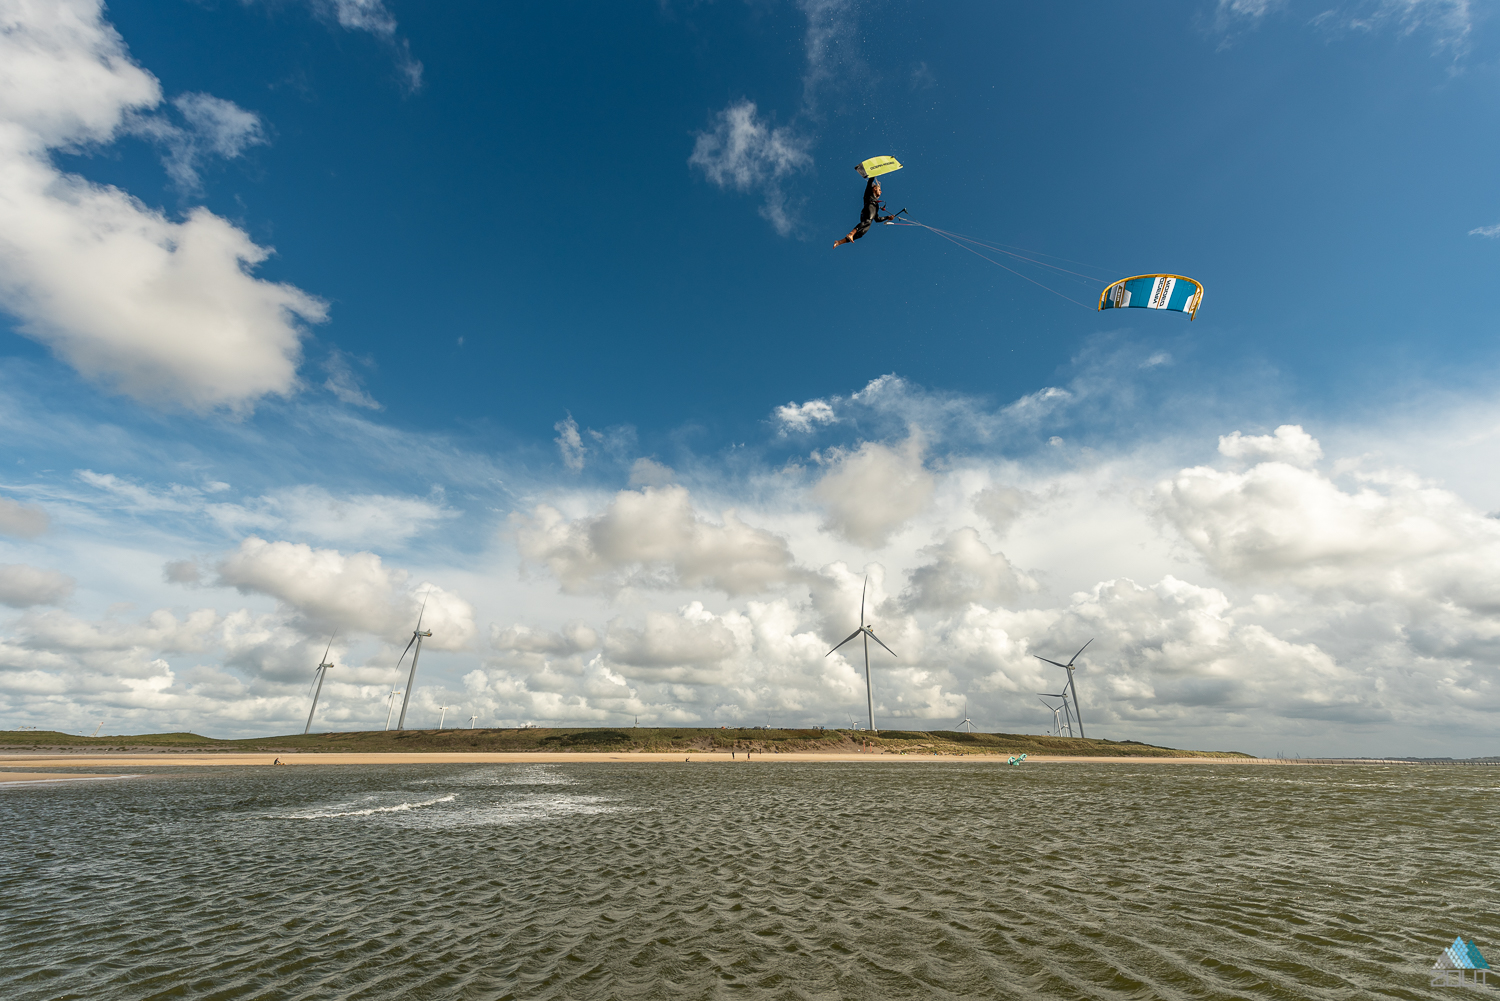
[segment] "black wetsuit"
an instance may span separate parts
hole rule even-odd
[[[875,192],[876,181],[872,179],[867,182],[864,197],[864,202],[859,223],[852,233],[851,238],[855,240],[862,238],[873,223],[887,221],[895,217],[889,215],[883,216],[879,213],[886,207],[878,198]]]

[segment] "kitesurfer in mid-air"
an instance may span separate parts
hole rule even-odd
[[[877,178],[870,178],[867,183],[864,195],[864,201],[859,224],[844,237],[834,243],[834,247],[857,240],[863,237],[871,225],[878,222],[883,223],[894,220],[894,215],[880,215],[885,206],[881,200],[881,186]]]

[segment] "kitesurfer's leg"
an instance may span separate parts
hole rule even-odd
[[[861,222],[845,237],[835,243],[834,247],[862,238],[869,229],[870,223],[866,222]]]

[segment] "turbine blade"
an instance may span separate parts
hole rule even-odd
[[[868,583],[868,576],[866,576],[862,589],[860,621],[862,628],[864,624],[864,618],[866,599],[866,595]]]
[[[420,631],[423,618],[425,614],[425,607],[430,597],[431,589],[430,587],[429,590],[426,594],[419,613],[419,618],[416,629]]]
[[[1086,642],[1070,660],[1067,666],[1071,667],[1071,666],[1077,658],[1092,641],[1092,638]]]
[[[825,658],[847,643],[851,640],[861,635],[863,628],[853,633],[843,641],[838,644],[825,655]]]
[[[397,667],[399,670],[400,665],[404,659],[406,653],[410,651],[412,646],[416,640],[416,636],[414,632],[412,639],[408,641],[408,645],[401,656],[398,660]]]
[[[893,656],[899,656],[870,631],[867,627],[863,630],[867,636],[889,652],[891,652]]]
[[[327,646],[325,649],[325,653],[322,659],[322,663],[326,663],[329,650],[331,650],[331,644],[336,636],[337,630],[336,628],[331,635]]]
[[[1069,666],[1037,655],[1032,655],[1037,659],[1057,667],[1067,668]]]

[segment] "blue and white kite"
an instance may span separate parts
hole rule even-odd
[[[1196,280],[1176,275],[1158,274],[1137,276],[1120,280],[1108,286],[1101,295],[1098,309],[1117,308],[1148,308],[1186,312],[1192,320],[1203,298],[1203,288]]]

